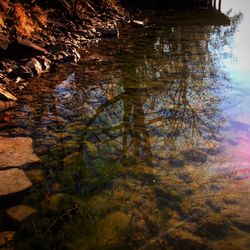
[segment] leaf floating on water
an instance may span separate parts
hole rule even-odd
[[[85,140],[84,142],[88,148],[88,149],[92,155],[93,154],[96,155],[97,153],[97,148],[95,144],[93,142]]]

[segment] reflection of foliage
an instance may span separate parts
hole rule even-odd
[[[111,214],[116,210],[132,211],[136,221],[145,220],[146,226],[140,225],[143,232],[136,241],[145,240],[145,235],[151,237],[156,234],[159,226],[166,233],[166,225],[171,228],[171,221],[165,222],[174,213],[189,217],[197,211],[192,211],[194,201],[198,203],[197,207],[201,210],[201,202],[206,209],[204,195],[200,204],[195,196],[190,195],[205,193],[203,187],[213,181],[207,177],[202,179],[204,169],[195,167],[207,161],[206,148],[217,143],[217,132],[224,121],[220,111],[220,105],[222,97],[220,90],[224,85],[226,79],[220,67],[221,63],[218,55],[224,45],[230,42],[240,16],[240,14],[231,27],[179,25],[153,28],[148,31],[143,36],[119,41],[120,45],[113,52],[119,54],[120,50],[130,48],[119,57],[114,58],[114,69],[110,70],[110,64],[107,70],[110,76],[109,85],[101,81],[94,86],[87,86],[89,98],[83,106],[84,95],[75,91],[77,84],[70,84],[73,98],[68,101],[57,94],[47,113],[68,113],[63,117],[70,120],[69,125],[59,121],[56,129],[68,132],[59,139],[60,144],[50,149],[50,153],[45,160],[46,165],[52,157],[56,161],[49,170],[50,175],[44,191],[38,191],[27,198],[27,203],[37,203],[36,207],[43,211],[33,220],[33,224],[24,225],[17,236],[19,240],[28,245],[26,249],[77,249],[85,243],[86,249],[98,249],[95,244],[98,240],[98,222],[122,217],[127,222],[126,214]],[[186,164],[191,162],[192,168],[178,170]],[[39,199],[44,195],[47,199],[39,203],[37,197],[39,193]],[[172,165],[171,173],[166,175],[169,166],[166,160]],[[51,232],[46,232],[55,221],[59,221],[52,227]],[[160,165],[162,159],[165,167],[153,168]],[[93,111],[86,114],[85,110],[90,107]],[[152,32],[155,32],[156,40],[152,40]],[[74,242],[66,247],[65,242]],[[77,204],[77,210],[70,213]],[[77,112],[76,105],[80,111],[80,116]],[[135,52],[135,57],[130,52]]]
[[[166,28],[155,30],[157,39],[153,45],[150,33],[155,31],[151,30],[142,38],[137,38],[131,49],[136,52],[136,58],[131,57],[131,55],[123,56],[120,63],[119,56],[117,60],[121,66],[122,74],[129,78],[119,79],[122,91],[98,108],[95,115],[89,122],[87,126],[96,126],[95,136],[106,136],[105,143],[109,140],[114,140],[122,146],[122,155],[133,155],[136,159],[140,159],[148,164],[152,164],[152,157],[167,155],[169,150],[184,148],[191,145],[195,147],[203,146],[217,140],[216,134],[223,122],[219,107],[222,97],[220,89],[224,86],[227,79],[222,70],[220,54],[223,46],[230,44],[237,25],[240,21],[241,15],[233,17],[232,26],[197,26],[180,24],[171,28],[173,21]],[[216,12],[213,17],[217,18],[220,14]]]

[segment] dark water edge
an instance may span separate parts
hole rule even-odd
[[[14,245],[16,249],[181,249],[248,249],[250,240],[249,201],[247,189],[249,173],[242,149],[248,145],[250,125],[243,112],[236,120],[229,116],[229,107],[236,105],[237,101],[234,96],[228,94],[233,88],[229,74],[225,68],[223,59],[233,57],[224,47],[232,45],[235,33],[242,19],[242,14],[230,16],[231,23],[225,22],[226,17],[217,11],[195,10],[195,11],[146,12],[147,28],[121,27],[119,40],[105,40],[90,49],[89,56],[82,59],[78,65],[61,67],[57,74],[49,74],[39,79],[34,79],[24,91],[20,105],[13,111],[6,112],[4,118],[7,124],[3,133],[12,136],[29,136],[33,138],[35,151],[42,161],[38,165],[27,166],[26,170],[41,169],[45,177],[39,179],[20,202],[38,210],[33,217],[18,226],[6,220],[5,210],[1,210],[1,230],[16,230]],[[249,91],[245,89],[240,99],[249,98]],[[247,107],[244,101],[241,107]]]

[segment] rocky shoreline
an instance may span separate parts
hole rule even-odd
[[[51,9],[46,12],[47,18],[46,26],[40,25],[44,28],[30,37],[18,34],[16,30],[13,33],[13,27],[7,26],[3,26],[0,30],[0,112],[15,107],[18,96],[28,83],[29,79],[33,77],[40,77],[42,73],[53,72],[57,70],[59,64],[64,63],[77,63],[80,58],[88,54],[88,49],[91,44],[97,42],[103,38],[119,38],[119,32],[118,26],[130,21],[128,15],[122,7],[112,5],[112,6],[100,4],[95,6],[91,5],[86,1],[88,4],[82,17],[77,16],[73,21],[65,12],[60,13],[60,10]],[[68,6],[64,6],[65,11],[67,11]]]
[[[39,78],[42,74],[50,72],[55,72],[60,64],[65,63],[77,63],[82,56],[87,55],[89,46],[103,38],[116,38],[119,36],[118,25],[128,21],[128,16],[121,7],[111,6],[101,6],[101,10],[96,10],[93,6],[89,5],[82,19],[70,20],[64,12],[57,21],[56,18],[61,14],[55,10],[50,10],[50,16],[45,27],[33,36],[29,37],[18,34],[12,34],[13,30],[9,25],[1,27],[0,32],[0,113],[17,106],[18,99],[26,85],[29,83],[29,79],[35,77]],[[11,199],[18,197],[24,192],[32,187],[35,177],[35,184],[40,173],[39,170],[35,170],[30,174],[29,171],[24,171],[27,164],[38,162],[39,159],[33,151],[32,143],[32,139],[28,137],[0,137],[0,204],[4,204]],[[4,216],[10,223],[15,228],[23,221],[37,212],[34,209],[15,202],[12,207],[8,207]],[[0,247],[7,246],[13,239],[15,231],[4,231],[0,233]],[[38,171],[38,175],[33,173],[34,171]]]
[[[65,63],[74,64],[78,62],[80,58],[86,56],[86,60],[92,56],[88,51],[89,47],[101,39],[119,38],[119,25],[131,22],[131,25],[140,26],[145,25],[139,21],[130,21],[128,15],[123,8],[116,6],[104,6],[98,11],[90,4],[87,10],[81,20],[71,21],[64,12],[59,20],[54,19],[60,14],[54,10],[50,10],[52,13],[49,18],[45,27],[33,36],[27,37],[23,35],[13,34],[13,29],[7,25],[0,28],[0,114],[17,106],[19,98],[22,94],[22,90],[28,85],[31,78],[38,78],[43,74],[50,72],[56,72],[59,65]],[[5,231],[0,232],[0,247],[8,247],[14,237],[16,228],[24,221],[29,218],[38,211],[25,205],[19,204],[19,198],[36,184],[43,180],[44,176],[42,171],[38,169],[27,170],[27,166],[39,162],[38,156],[34,153],[33,146],[33,140],[29,137],[0,137],[0,204],[6,208],[3,217],[12,226]]]

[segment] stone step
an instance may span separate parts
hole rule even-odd
[[[23,165],[38,162],[39,160],[38,156],[34,153],[32,145],[32,139],[28,137],[17,137],[13,138],[7,137],[0,137],[0,169],[8,168],[13,167],[22,167]]]
[[[32,185],[31,181],[28,178],[23,170],[15,168],[11,169],[5,170],[1,170],[0,173],[0,198],[4,197],[21,192],[31,187]]]

